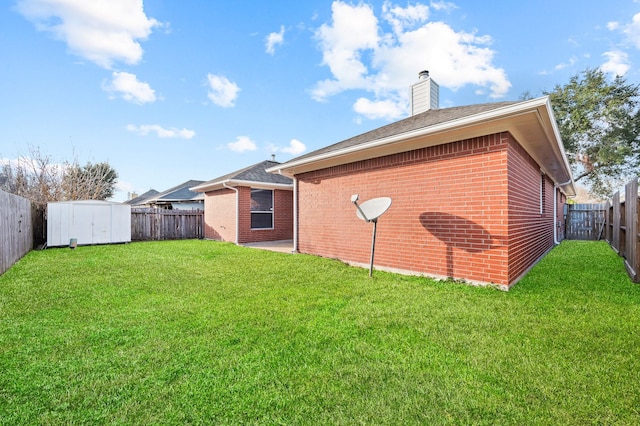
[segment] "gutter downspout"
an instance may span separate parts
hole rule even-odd
[[[223,187],[234,190],[236,194],[236,219],[235,240],[234,242],[237,246],[239,243],[239,191],[236,187],[230,186],[228,186],[226,182],[223,182]]]
[[[298,180],[294,175],[293,180],[293,246],[292,253],[298,253]]]
[[[557,191],[559,187],[564,186],[572,182],[572,179],[568,181],[561,184],[554,184],[554,211],[553,215],[554,219],[553,223],[554,233],[554,244],[557,245],[561,242],[558,241],[558,235],[557,228],[558,230],[557,213]]]

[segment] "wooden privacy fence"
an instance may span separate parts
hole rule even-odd
[[[26,199],[0,190],[0,274],[4,273],[10,267],[32,249],[33,245],[32,207],[30,201]]]
[[[170,210],[162,209],[144,208],[144,209],[131,209],[131,241],[165,240],[188,239],[199,239],[203,238],[204,210]]]
[[[638,223],[638,216],[640,200],[638,196],[638,182],[637,178],[629,182],[625,187],[624,198],[622,198],[620,192],[614,194],[612,201],[607,203],[605,231],[605,238],[615,251],[625,259],[625,266],[631,278],[634,282],[638,282],[640,278],[638,273],[640,265],[640,256],[639,245],[640,239]]]
[[[565,227],[566,231],[566,238],[574,240],[598,240],[604,237],[605,214],[606,204],[567,204],[567,211]]]

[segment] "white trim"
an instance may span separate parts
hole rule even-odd
[[[293,179],[294,190],[293,188],[293,247],[292,252],[297,254],[298,250],[298,180],[295,176]]]
[[[224,188],[243,186],[259,189],[268,189],[273,190],[277,189],[286,190],[293,190],[293,184],[285,184],[264,182],[229,179],[213,182],[207,182],[188,189],[195,192],[207,192]]]
[[[478,123],[483,121],[487,121],[509,115],[518,114],[533,107],[541,106],[545,103],[539,101],[543,98],[533,99],[537,102],[527,101],[520,103],[499,108],[489,111],[449,121],[383,138],[333,151],[328,152],[296,161],[295,160],[266,169],[265,171],[271,173],[284,170],[313,162],[343,155],[354,152],[365,150],[412,138],[441,132]]]
[[[558,174],[565,174],[571,179],[571,171],[551,107],[549,97],[546,96],[501,107],[488,111],[394,135],[364,143],[335,150],[273,166],[265,170],[270,173],[277,173],[291,176],[296,173],[295,169],[311,165],[318,162],[326,162],[321,167],[329,167],[341,164],[339,157],[350,156],[346,161],[351,162],[355,153],[373,150],[383,147],[388,148],[383,155],[395,152],[389,149],[388,146],[417,139],[421,137],[432,136],[431,144],[435,145],[453,141],[442,137],[438,139],[436,135],[456,130],[463,130],[469,127],[469,133],[473,133],[471,126],[489,125],[498,120],[505,120],[534,113],[540,129],[548,138],[553,156],[562,171],[557,173],[547,169],[548,164],[540,164],[553,181],[564,178]],[[504,131],[517,130],[517,122],[500,126]],[[522,146],[536,160],[535,147]],[[564,192],[573,192],[573,179]],[[500,131],[493,128],[487,131]],[[396,152],[403,151],[401,146]],[[416,149],[417,145],[408,149]],[[303,171],[316,170],[312,168]],[[463,133],[461,137],[466,138]]]
[[[271,211],[261,211],[250,209],[250,230],[275,230],[275,190],[272,189],[256,188],[251,187],[250,190],[251,191],[250,198],[251,201],[252,197],[252,193],[257,190],[262,191],[271,191]],[[267,228],[254,228],[252,225],[252,217],[253,213],[271,213],[271,227]]]
[[[540,174],[539,185],[540,189],[539,200],[539,205],[540,215],[544,215],[544,204],[545,178],[545,174],[541,170]]]

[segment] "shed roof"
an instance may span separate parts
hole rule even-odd
[[[505,131],[509,131],[523,147],[536,161],[544,172],[569,195],[576,195],[570,169],[548,97],[542,97],[526,101],[489,103],[429,110],[328,146],[267,169],[271,173],[278,173],[290,176],[301,173],[353,162],[457,141]]]
[[[220,189],[226,187],[249,186],[249,187],[267,189],[279,189],[292,190],[293,186],[293,181],[290,177],[278,174],[267,173],[266,169],[278,166],[281,163],[274,161],[266,160],[200,184],[189,188],[193,191],[200,192],[206,192]]]

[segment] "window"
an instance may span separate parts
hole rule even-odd
[[[545,177],[544,173],[541,173],[540,190],[540,214],[543,215],[545,214],[546,194],[545,193]]]
[[[273,190],[251,189],[251,229],[273,229]]]

